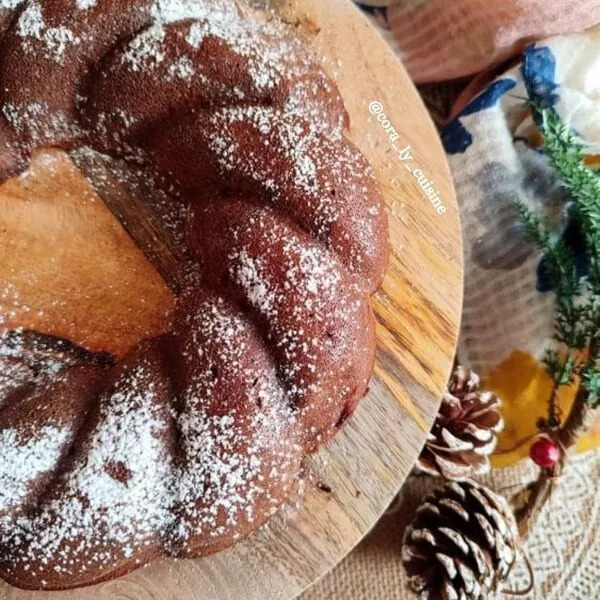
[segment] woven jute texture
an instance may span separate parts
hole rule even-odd
[[[600,598],[600,450],[572,457],[562,478],[557,482],[550,503],[546,505],[525,548],[535,572],[535,589],[524,598],[528,600],[596,600]],[[299,600],[415,600],[406,590],[406,584],[400,560],[400,551],[403,532],[417,505],[436,484],[435,480],[425,477],[412,477],[405,485],[400,496],[366,539],[332,572],[301,596]],[[483,481],[500,493],[511,495],[537,475],[531,461],[523,461],[514,467],[496,470]],[[528,586],[529,576],[524,561],[520,562],[511,575],[508,586],[509,590],[523,590]]]

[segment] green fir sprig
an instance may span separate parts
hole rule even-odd
[[[557,344],[546,352],[544,364],[553,382],[553,388],[549,402],[548,424],[553,427],[560,426],[560,413],[557,403],[557,394],[560,387],[572,385],[576,375],[580,375],[588,404],[594,407],[600,406],[600,178],[585,165],[582,146],[554,109],[532,100],[530,105],[543,137],[545,153],[564,187],[569,193],[570,199],[564,210],[571,220],[576,221],[583,238],[589,269],[583,277],[578,272],[573,254],[562,239],[557,239],[547,224],[525,203],[519,202],[517,206],[518,216],[522,226],[543,252],[545,266],[556,295],[554,335]]]

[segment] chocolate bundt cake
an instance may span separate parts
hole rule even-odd
[[[167,331],[135,343],[123,357],[33,330],[25,317],[16,316],[0,301],[0,578],[21,589],[67,589],[112,579],[162,556],[197,557],[229,547],[264,523],[292,491],[304,456],[318,449],[337,432],[365,394],[374,359],[375,336],[370,297],[381,283],[387,256],[387,222],[379,190],[368,163],[344,134],[349,121],[337,88],[296,35],[282,23],[231,0],[0,0],[0,182],[25,177],[33,156],[42,149],[97,152],[123,162],[159,186],[186,217],[180,240],[185,258]]]

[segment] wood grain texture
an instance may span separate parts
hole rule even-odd
[[[290,20],[317,32],[313,45],[323,57],[325,68],[336,78],[351,116],[351,137],[372,163],[386,198],[390,213],[392,254],[384,285],[374,300],[379,342],[376,366],[369,393],[340,436],[307,462],[309,474],[303,495],[289,502],[265,527],[229,551],[198,561],[161,561],[117,581],[93,588],[57,594],[22,592],[0,585],[1,600],[243,600],[288,599],[294,597],[342,559],[375,523],[407,477],[423,444],[452,365],[459,325],[462,294],[462,256],[458,212],[447,164],[438,137],[404,69],[385,44],[349,0],[299,0],[295,2],[277,2]],[[389,136],[368,109],[371,101],[379,101],[400,135],[397,147],[411,146],[413,172],[409,172],[394,151]],[[438,215],[413,175],[417,167],[433,182],[448,212]]]

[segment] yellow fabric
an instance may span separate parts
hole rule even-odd
[[[502,410],[506,425],[500,437],[496,453],[492,458],[493,467],[504,467],[512,465],[528,455],[531,442],[528,438],[537,432],[536,423],[540,417],[547,416],[547,404],[552,386],[552,382],[544,367],[528,354],[517,349],[503,363],[491,371],[484,382],[484,388],[493,391],[503,400]],[[594,427],[579,442],[577,450],[581,452],[600,447],[600,427]],[[572,404],[577,385],[561,388],[559,395],[559,404],[564,414],[568,414]]]

